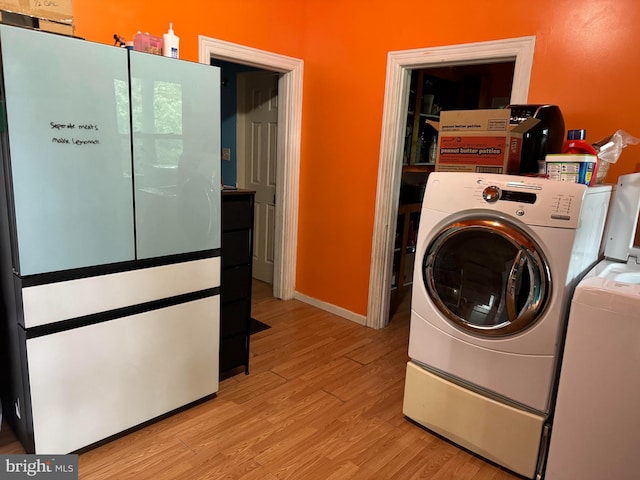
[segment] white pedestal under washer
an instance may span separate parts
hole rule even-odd
[[[408,368],[403,411],[405,415],[472,450],[525,476],[533,477],[544,423],[550,410],[559,352],[573,289],[584,273],[598,261],[612,186],[588,187],[580,184],[550,181],[542,178],[470,173],[436,172],[430,175],[423,202],[414,269],[409,356],[414,364]],[[468,420],[460,421],[455,410],[437,407],[453,396],[451,385],[462,388],[460,408],[465,410]],[[519,416],[534,423],[522,443],[515,439],[522,430],[513,419]],[[505,431],[485,445],[489,429],[501,429]],[[467,414],[477,409],[478,416]]]
[[[594,267],[577,286],[571,305],[564,352],[562,361],[545,478],[549,480],[600,480],[606,478],[621,480],[636,480],[640,471],[640,458],[637,453],[640,442],[640,377],[638,373],[640,358],[640,244],[636,241],[640,208],[640,173],[620,176],[613,203],[606,238],[605,259]]]

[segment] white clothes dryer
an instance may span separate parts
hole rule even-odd
[[[638,217],[640,213],[640,173],[619,176],[606,235],[605,259],[594,267],[577,286],[572,300],[562,361],[545,478],[549,480],[600,480],[606,478],[621,480],[636,480],[640,471],[640,458],[636,452],[640,441],[640,417],[637,412],[640,401],[640,377],[637,370],[640,363],[640,237]]]
[[[538,456],[542,433],[551,406],[559,354],[571,296],[576,283],[598,260],[612,186],[587,187],[581,184],[551,181],[543,178],[460,172],[435,172],[430,175],[423,200],[414,267],[409,355],[403,412],[410,418],[480,454],[532,479],[538,467]]]

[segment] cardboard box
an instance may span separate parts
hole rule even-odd
[[[0,10],[12,12],[64,23],[73,23],[73,15],[72,0],[0,0]]]
[[[597,159],[597,155],[583,154],[549,154],[545,156],[546,169],[546,173],[551,180],[579,183],[589,185],[595,184],[594,176],[596,171]]]
[[[439,122],[428,122],[439,131],[436,171],[465,171],[469,172],[519,174],[523,135],[540,121],[532,117],[517,125],[510,125],[510,109],[481,109],[475,110],[441,111]]]
[[[41,19],[39,22],[39,29],[43,31],[62,34],[70,36],[74,36],[74,25],[70,24],[55,22]]]
[[[49,32],[73,36],[74,32],[74,25],[60,22],[52,21],[30,16],[0,10],[0,23],[22,27]]]

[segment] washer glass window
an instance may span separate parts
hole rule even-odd
[[[462,329],[485,335],[507,335],[526,329],[538,319],[544,308],[550,287],[548,268],[535,243],[519,229],[507,223],[481,219],[457,222],[442,230],[428,247],[423,264],[424,281],[430,296],[438,308],[449,320]]]

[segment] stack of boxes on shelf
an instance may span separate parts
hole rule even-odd
[[[2,23],[33,28],[50,32],[68,35],[73,35],[74,30],[72,0],[41,1],[31,0],[0,0],[0,22]]]

